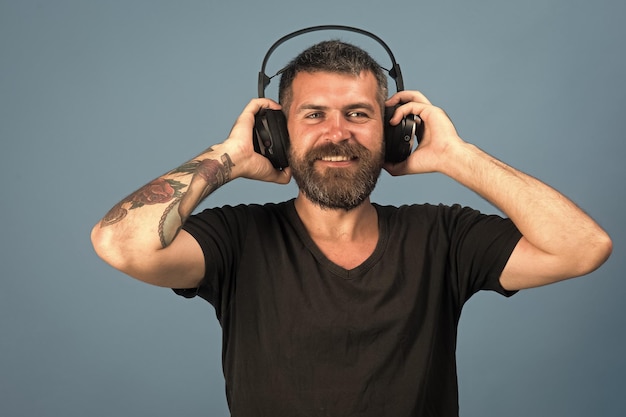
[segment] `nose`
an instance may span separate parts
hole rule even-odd
[[[327,120],[327,140],[334,142],[340,142],[349,139],[351,134],[349,130],[348,123],[344,116],[341,112],[337,112],[332,114]]]

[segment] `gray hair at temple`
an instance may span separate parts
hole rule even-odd
[[[379,101],[382,110],[388,94],[388,88],[387,77],[381,66],[364,50],[351,44],[336,40],[328,40],[316,44],[306,49],[293,59],[281,72],[279,87],[279,99],[284,112],[288,112],[292,96],[292,84],[295,77],[299,72],[324,72],[359,75],[362,71],[369,71],[375,76],[378,86]]]

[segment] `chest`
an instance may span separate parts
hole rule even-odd
[[[373,255],[377,247],[378,237],[374,237],[351,242],[345,242],[338,240],[327,240],[313,239],[314,243],[321,253],[324,256],[331,262],[336,265],[347,270],[351,270],[362,264]]]

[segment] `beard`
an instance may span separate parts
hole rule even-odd
[[[290,150],[289,159],[292,175],[301,191],[309,200],[322,208],[350,210],[358,206],[369,197],[376,184],[381,172],[383,160],[383,144],[377,152],[373,153],[360,144],[342,142],[338,144],[329,143],[309,151],[300,159]],[[355,170],[351,168],[326,168],[320,173],[315,167],[315,162],[319,160],[324,156],[343,156],[358,160],[358,165]]]

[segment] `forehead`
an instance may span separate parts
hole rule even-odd
[[[335,73],[320,71],[316,72],[299,72],[294,78],[292,85],[292,100],[291,107],[297,107],[303,105],[312,104],[329,105],[333,103],[344,105],[351,102],[367,102],[371,104],[376,104],[378,100],[378,85],[375,77],[370,71],[363,71],[357,75],[353,74]]]

